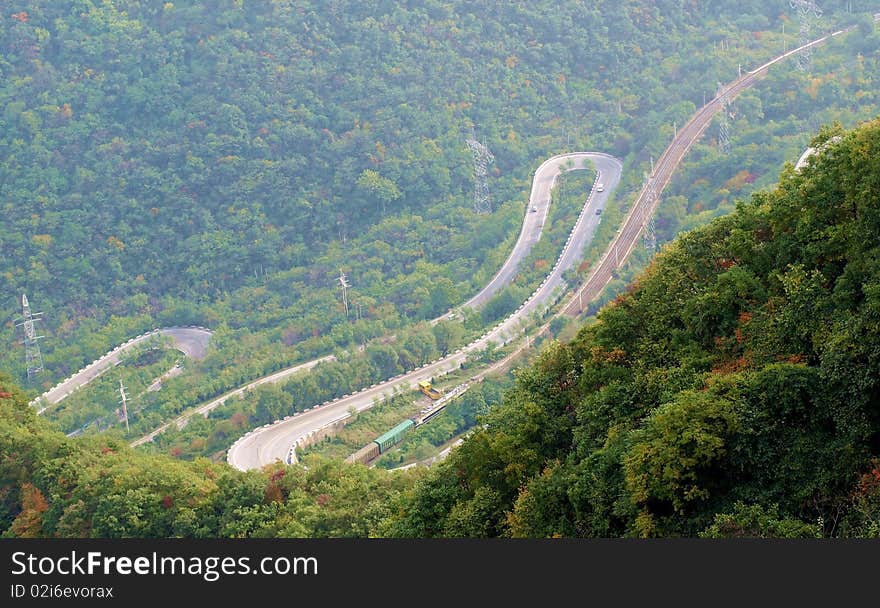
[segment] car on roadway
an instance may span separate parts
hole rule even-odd
[[[531,212],[537,212],[538,210],[536,206],[532,206],[531,208]]]
[[[598,183],[596,189],[597,192],[603,192],[604,190],[604,184],[600,183]]]
[[[599,209],[598,207],[595,213],[597,215],[601,215],[602,211],[602,210],[601,206]]]

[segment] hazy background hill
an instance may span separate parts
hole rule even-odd
[[[37,0],[7,7],[0,17],[0,196],[4,225],[0,240],[3,309],[11,319],[22,291],[46,314],[47,385],[131,335],[154,325],[191,322],[268,331],[265,341],[290,344],[327,333],[344,318],[332,280],[341,265],[351,275],[368,318],[386,327],[438,314],[476,290],[496,269],[520,220],[531,171],[546,155],[568,149],[597,149],[644,162],[662,146],[674,120],[683,121],[719,81],[730,80],[739,63],[772,56],[787,8],[756,2],[594,2],[590,3],[350,2],[53,2]],[[491,185],[495,214],[477,217],[472,212],[471,158],[463,140],[473,131],[495,153]],[[0,355],[0,365],[21,378],[23,353],[16,346]],[[0,334],[5,344],[15,343],[9,323]]]

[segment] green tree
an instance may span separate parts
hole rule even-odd
[[[393,202],[401,197],[401,193],[396,184],[391,180],[380,175],[377,171],[369,169],[365,169],[360,175],[357,180],[357,185],[359,189],[378,202],[381,206],[381,214],[383,217],[386,213],[386,204]]]

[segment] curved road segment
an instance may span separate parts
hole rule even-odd
[[[558,175],[564,170],[585,168],[584,162],[593,161],[597,170],[601,171],[604,165],[618,163],[606,155],[578,153],[553,157],[544,162],[535,173],[531,192],[519,237],[511,253],[500,269],[487,286],[462,306],[475,307],[483,305],[497,292],[512,281],[516,274],[519,264],[530,252],[534,244],[540,239],[550,204],[550,192]],[[261,384],[278,382],[296,373],[310,369],[319,363],[334,360],[334,355],[325,357],[294,366],[249,383],[235,390],[185,413],[133,442],[131,446],[137,446],[152,440],[159,434],[174,424],[179,428],[183,428],[190,417],[196,414],[206,415],[212,410],[221,405],[231,396],[237,396]],[[429,322],[435,324],[448,317],[451,313],[445,314]],[[607,194],[600,198],[603,207]],[[609,187],[613,184],[609,180]]]
[[[817,149],[809,146],[802,154],[796,162],[794,169],[799,171],[805,167],[811,157],[818,153],[821,153],[827,146],[835,143],[841,140],[841,136],[834,136]]]
[[[513,313],[478,339],[450,355],[341,399],[299,413],[255,430],[240,438],[228,451],[227,460],[233,466],[241,470],[260,468],[277,460],[287,462],[293,445],[313,432],[349,417],[351,411],[363,411],[397,391],[415,389],[418,381],[442,375],[456,369],[473,353],[483,350],[491,343],[502,345],[522,335],[525,320],[534,312],[542,312],[555,302],[565,285],[562,274],[576,264],[599,223],[598,209],[604,208],[609,196],[619,183],[622,167],[619,160],[601,153],[575,153],[556,156],[544,162],[536,172],[529,206],[544,210],[544,215],[549,204],[551,187],[556,176],[573,160],[575,167],[582,167],[585,160],[593,161],[598,171],[597,180],[605,184],[604,192],[596,192],[595,185],[553,270],[528,300]],[[528,212],[537,216],[540,212]]]
[[[155,330],[138,336],[115,348],[46,392],[31,403],[43,405],[37,412],[42,413],[49,407],[60,402],[75,390],[89,383],[108,369],[118,364],[125,353],[131,350],[156,335],[161,335],[171,338],[173,347],[193,359],[203,359],[212,333],[209,329],[197,327],[172,327]]]
[[[550,192],[563,169],[571,166],[575,169],[587,168],[582,165],[578,166],[575,158],[580,158],[576,154],[552,157],[546,161],[537,169],[533,178],[529,202],[519,237],[513,249],[501,268],[487,285],[477,294],[462,305],[462,307],[479,308],[488,302],[494,295],[511,282],[516,275],[520,263],[529,253],[533,245],[540,239],[543,227],[547,219],[551,200]]]

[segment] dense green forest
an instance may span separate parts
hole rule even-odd
[[[880,77],[880,63],[876,52],[880,40],[861,24],[863,31],[814,52],[812,74],[805,75],[781,65],[753,89],[742,94],[731,104],[732,148],[728,155],[718,151],[716,124],[694,148],[668,188],[657,215],[657,236],[662,243],[682,230],[705,223],[734,209],[736,199],[774,183],[784,160],[797,158],[808,143],[803,132],[817,121],[853,123],[880,113],[876,92]],[[546,235],[513,283],[462,328],[457,323],[443,323],[443,338],[437,334],[437,345],[453,343],[492,320],[511,310],[529,293],[529,285],[543,274],[545,261],[552,258],[548,245],[565,233],[570,223],[572,204],[578,205],[587,179],[576,172],[563,177],[551,210],[553,219],[548,225]],[[187,457],[199,454],[221,457],[224,449],[244,430],[274,420],[256,413],[256,398],[215,411],[207,423],[202,421],[158,442],[157,449]],[[330,376],[322,373],[315,380],[320,384],[331,382],[330,390],[302,392],[306,378],[295,381],[284,389],[293,399],[279,396],[269,410],[283,415],[348,392],[353,379],[366,377],[361,371],[339,368],[341,373]],[[413,359],[410,345],[432,340],[416,327],[405,339],[372,347],[370,365],[395,373]],[[640,247],[599,300],[589,307],[594,311],[621,291],[649,261],[649,253]],[[580,269],[581,277],[590,271],[589,261],[598,257],[619,224],[621,209],[612,204],[606,212],[597,238]],[[220,368],[215,365],[210,382],[197,377],[176,379],[181,386],[189,382],[191,395],[215,382]],[[625,179],[618,201],[627,202],[634,188],[640,185],[633,170]],[[167,392],[162,399],[162,411],[173,412],[184,399],[170,399]],[[646,154],[633,152],[627,156],[627,166],[634,167]],[[553,334],[565,325],[559,320],[553,324]],[[145,422],[158,423],[157,413],[152,413]],[[386,365],[396,361],[399,367]],[[88,392],[80,401],[94,394]]]
[[[532,170],[545,156],[563,149],[603,149],[625,157],[664,143],[668,122],[685,118],[714,82],[732,78],[738,63],[754,63],[778,52],[786,10],[756,2],[513,3],[413,2],[408,3],[214,2],[34,2],[9,7],[0,20],[0,197],[6,229],[0,235],[0,269],[8,318],[0,335],[5,344],[17,344],[12,320],[21,291],[46,314],[44,352],[47,370],[37,388],[45,388],[126,338],[152,326],[197,322],[219,330],[214,367],[223,367],[222,387],[341,345],[350,331],[373,337],[445,311],[474,291],[499,267],[519,224]],[[464,141],[473,131],[496,155],[490,174],[494,211],[486,217],[471,212],[471,163]],[[347,324],[333,279],[341,266],[351,277],[362,318],[353,331],[336,329]],[[23,383],[23,352],[18,346],[0,351],[0,366]],[[846,17],[843,6],[865,11],[867,2],[828,7],[829,23]],[[205,377],[218,377],[208,360]],[[235,345],[246,345],[247,362]]]
[[[313,457],[302,467],[277,466],[246,474],[201,458],[188,462],[136,452],[108,435],[69,440],[27,406],[24,394],[6,377],[0,378],[0,521],[7,536],[537,536],[880,537],[880,160],[880,118],[853,131],[825,127],[812,143],[822,150],[800,173],[787,166],[776,189],[757,193],[731,213],[670,242],[645,272],[570,343],[549,342],[533,365],[518,369],[514,384],[463,444],[429,471],[390,472]]]
[[[592,172],[571,173],[560,181],[543,236],[513,282],[484,308],[432,326],[425,322],[468,299],[497,271],[517,236],[534,169],[551,153],[602,150],[624,159],[625,176],[576,275],[585,276],[613,235],[648,166],[716,85],[794,45],[798,30],[788,3],[671,1],[566,3],[442,2],[179,2],[30,0],[0,11],[0,311],[0,472],[1,528],[7,535],[194,536],[353,535],[880,536],[877,304],[877,123],[832,146],[802,175],[785,170],[779,189],[740,200],[775,183],[782,161],[796,157],[822,123],[820,142],[880,112],[880,37],[867,15],[874,3],[856,0],[825,3],[822,32],[853,22],[858,30],[815,50],[809,74],[784,63],[730,105],[731,151],[719,151],[716,123],[690,153],[665,193],[655,222],[660,242],[722,218],[671,243],[655,262],[641,246],[589,312],[608,306],[569,343],[552,343],[500,398],[498,388],[475,390],[380,461],[385,468],[426,453],[480,422],[484,425],[451,460],[432,471],[395,476],[310,455],[307,471],[280,468],[242,475],[219,463],[228,445],[248,429],[354,391],[450,352],[514,309],[542,279],[563,243],[592,180]],[[192,322],[214,329],[207,358],[195,362],[151,344],[38,420],[23,402],[124,340],[149,328]],[[133,453],[124,444],[201,402],[285,366],[330,354],[337,358],[276,386],[263,386]],[[22,292],[46,315],[40,326],[46,371],[28,386],[16,317]],[[470,136],[489,145],[492,213],[474,214]],[[393,410],[366,415],[335,448],[342,454],[399,415]],[[128,435],[115,411],[120,379],[134,396]],[[350,277],[352,313],[346,316],[335,278],[342,269]],[[551,333],[576,331],[557,318]],[[182,372],[148,390],[170,368]]]
[[[880,536],[880,162],[880,119],[831,142],[841,129],[825,128],[813,143],[824,150],[799,173],[787,166],[776,189],[758,193],[738,204],[735,212],[683,235],[664,248],[642,275],[570,343],[550,345],[532,367],[520,369],[502,404],[492,409],[481,428],[400,502],[384,533],[408,536],[681,536]]]
[[[422,3],[334,8],[328,12],[306,3],[145,6],[139,2],[58,5],[36,2],[0,21],[2,61],[0,152],[0,189],[11,232],[0,234],[0,272],[9,286],[0,338],[13,347],[0,352],[0,365],[24,385],[24,357],[13,322],[20,290],[45,314],[43,350],[47,370],[32,389],[43,388],[148,327],[196,322],[216,329],[207,360],[183,363],[183,374],[167,381],[160,392],[140,392],[133,432],[148,430],[199,402],[288,365],[395,334],[404,340],[372,348],[373,358],[324,376],[334,386],[289,391],[299,409],[347,392],[421,357],[432,338],[411,323],[439,314],[477,290],[499,266],[515,237],[533,168],[548,154],[568,149],[603,149],[622,156],[630,170],[618,201],[625,204],[641,168],[712,88],[705,84],[733,77],[737,64],[756,64],[796,41],[790,15],[778,7],[727,3],[637,3],[563,7]],[[709,136],[657,219],[661,240],[731,209],[734,198],[773,180],[772,169],[805,144],[806,116],[851,123],[876,113],[877,37],[857,14],[871,3],[848,2],[827,6],[823,26],[858,20],[864,31],[817,53],[810,78],[784,68],[734,104],[733,154],[720,156]],[[553,250],[542,250],[513,284],[464,327],[449,323],[437,346],[475,334],[481,324],[510,312],[538,281]],[[100,428],[116,405],[112,386],[133,374],[121,371],[50,415],[67,430]],[[470,159],[463,141],[472,127],[496,154],[489,176],[495,211],[486,217],[471,213]],[[230,411],[217,436],[211,424],[194,440],[221,450],[236,430],[267,420]],[[345,319],[334,278],[341,267],[352,277],[355,319]],[[593,260],[613,232],[621,211],[611,207],[591,253]],[[227,105],[240,110],[243,128],[230,140]],[[608,290],[618,292],[645,261],[642,255]],[[162,45],[162,62],[142,62],[128,55],[150,53]],[[308,217],[290,214],[295,200],[313,203]],[[174,103],[174,112],[152,112],[145,105]],[[349,66],[349,56],[358,66],[340,76],[337,65]],[[197,171],[177,160],[203,160]],[[145,99],[133,113],[129,100]],[[309,143],[291,140],[301,130]],[[61,163],[59,149],[74,153]]]

